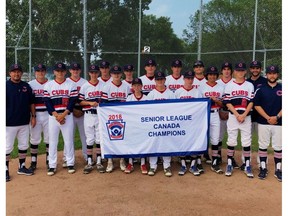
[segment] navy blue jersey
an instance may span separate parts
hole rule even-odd
[[[252,83],[253,84],[255,93],[256,93],[257,89],[262,86],[262,85],[267,83],[267,79],[261,76],[256,80],[252,80],[250,76],[249,80],[248,78],[247,81]],[[259,115],[257,111],[253,108],[252,112],[251,117],[252,122],[256,122],[258,118]]]
[[[254,98],[254,105],[257,106],[261,106],[266,113],[270,116],[276,116],[282,109],[282,85],[278,84],[274,87],[273,88],[267,84],[263,84],[258,90]],[[269,124],[265,118],[264,118],[260,115],[258,115],[257,122],[261,124]],[[277,125],[282,125],[282,119],[281,117],[278,121]]]
[[[34,95],[31,88],[27,82],[21,81],[19,83],[15,83],[10,80],[12,79],[10,79],[6,81],[6,126],[17,126],[26,125],[30,123],[31,104],[33,104],[35,99]]]

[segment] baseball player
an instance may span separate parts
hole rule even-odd
[[[132,82],[133,78],[134,66],[131,64],[126,64],[128,65],[124,65],[123,69],[125,77],[125,80],[123,80],[123,84],[124,83],[130,86],[130,87],[132,91]]]
[[[17,136],[18,144],[19,166],[17,173],[20,175],[33,175],[33,170],[25,168],[25,162],[27,153],[29,138],[29,122],[33,128],[36,124],[36,118],[33,92],[29,84],[21,80],[23,73],[22,66],[18,64],[14,64],[10,66],[9,73],[10,79],[6,81],[6,182],[10,181],[9,166],[10,155],[13,150],[14,146],[15,139]]]
[[[184,79],[182,74],[181,76],[182,65],[182,61],[177,59],[172,61],[171,66],[172,74],[167,76],[165,84],[167,88],[174,92],[178,89],[184,85]]]
[[[146,95],[155,88],[155,80],[154,75],[156,68],[157,64],[156,64],[155,60],[151,59],[148,59],[145,63],[145,68],[146,74],[140,77],[139,77],[142,81],[143,85],[142,92]]]
[[[125,102],[127,97],[130,92],[130,87],[121,81],[122,74],[122,69],[120,66],[116,65],[111,68],[110,72],[112,77],[112,81],[104,86],[101,99],[104,103],[107,102]],[[113,171],[114,167],[112,158],[108,158],[108,163],[106,168],[106,172],[110,173]],[[126,167],[125,163],[124,158],[120,158],[120,169],[124,172]]]
[[[143,85],[141,79],[137,78],[136,78],[132,80],[132,85],[133,93],[128,96],[126,101],[143,101],[147,99],[147,96],[142,93],[142,89]],[[124,172],[128,174],[132,172],[134,169],[133,163],[133,159],[129,157],[129,161]],[[141,164],[141,166],[140,166],[142,174],[146,175],[148,173],[145,161],[145,158],[141,158],[140,160]]]
[[[175,97],[174,93],[165,86],[166,77],[164,72],[159,71],[155,73],[155,78],[156,86],[148,95],[147,100],[159,100],[174,99]],[[171,165],[171,156],[165,156],[167,157],[163,157],[163,164],[164,172],[165,176],[170,177],[172,176]],[[149,158],[150,168],[148,174],[150,176],[154,176],[156,172],[157,168],[157,157],[151,157]]]
[[[282,85],[276,82],[279,76],[279,67],[275,65],[271,65],[266,68],[267,84],[262,84],[260,88],[256,93],[254,100],[254,104],[255,108],[259,114],[258,121],[257,119],[258,125],[259,147],[258,153],[260,158],[260,168],[259,179],[265,179],[268,173],[267,166],[267,149],[270,143],[270,139],[274,152],[275,171],[274,175],[278,181],[282,182],[282,171],[281,167],[282,161]]]
[[[241,62],[235,64],[235,68],[233,73],[235,78],[233,82],[227,84],[225,88],[224,97],[224,102],[230,112],[229,117],[227,121],[227,134],[228,132],[227,149],[228,163],[225,174],[227,176],[231,176],[233,169],[232,162],[234,155],[235,151],[235,147],[237,143],[238,130],[240,130],[241,136],[241,144],[243,148],[242,152],[245,159],[245,172],[248,178],[253,178],[252,168],[250,163],[251,153],[251,119],[250,112],[253,106],[254,89],[253,85],[245,80],[245,76],[247,72],[245,63]]]
[[[105,84],[104,84],[97,79],[100,73],[98,65],[89,65],[89,71],[90,80],[82,85],[79,92],[79,96],[80,104],[83,108],[84,116],[84,127],[86,136],[87,150],[87,164],[82,172],[85,174],[89,174],[93,169],[93,146],[96,142],[96,168],[100,173],[104,173],[105,169],[101,162],[100,136],[99,127],[99,121],[97,113],[97,108],[100,102],[103,88]]]
[[[186,71],[184,75],[184,85],[175,91],[175,98],[183,99],[194,98],[200,98],[201,96],[199,91],[197,88],[193,88],[193,81],[195,74],[193,71]],[[191,165],[189,169],[189,173],[190,171],[193,175],[198,176],[200,175],[200,173],[197,167],[197,163],[196,162],[197,158],[196,156],[192,156]],[[178,175],[183,176],[187,171],[185,156],[181,156],[180,159],[181,163],[181,167],[179,173],[178,171]]]
[[[64,142],[68,171],[71,174],[75,173],[74,163],[75,163],[74,141],[73,137],[74,133],[73,111],[74,105],[78,97],[78,92],[75,83],[70,80],[65,78],[66,72],[66,66],[63,62],[59,62],[54,65],[53,72],[55,76],[54,80],[48,82],[44,87],[44,101],[50,116],[49,117],[49,169],[47,173],[48,176],[52,176],[56,173],[57,159],[57,148],[59,140],[59,133],[61,129]]]
[[[45,77],[46,73],[46,66],[42,64],[37,64],[39,65],[34,66],[35,74],[35,79],[29,82],[29,84],[31,87],[35,95],[36,122],[36,123],[35,127],[31,127],[30,130],[30,139],[31,147],[30,145],[31,161],[31,165],[29,169],[35,171],[37,166],[38,147],[41,141],[42,137],[42,132],[43,134],[43,141],[46,146],[46,165],[48,169],[49,161],[48,157],[49,155],[49,144],[48,127],[48,123],[49,115],[47,111],[46,107],[43,101],[44,95],[44,86],[47,82],[49,80]]]
[[[222,101],[223,96],[224,92],[224,87],[216,82],[219,76],[219,73],[217,67],[213,66],[209,66],[206,70],[205,76],[207,80],[207,82],[199,88],[202,97],[211,99],[210,123],[210,140],[212,152],[212,163],[211,170],[214,171],[219,174],[222,174],[223,172],[219,165],[218,148],[219,139],[220,133],[220,124],[219,109],[223,106]]]
[[[101,61],[99,65],[101,76],[102,77],[98,77],[98,80],[104,84],[106,84],[112,81],[112,77],[111,77],[109,72],[110,70],[110,63],[107,61]]]
[[[76,101],[75,105],[73,109],[73,113],[74,131],[74,135],[76,132],[76,128],[78,128],[78,130],[81,142],[82,148],[82,154],[85,161],[87,161],[87,150],[86,137],[84,129],[84,111],[83,113],[82,108],[79,104],[79,101]],[[80,77],[81,71],[81,66],[79,63],[73,62],[70,65],[69,71],[71,75],[68,79],[69,80],[75,83],[78,93],[80,89],[82,85],[83,85],[88,81]],[[63,156],[64,154],[63,161],[64,161],[62,165],[63,169],[67,167],[66,157],[65,159],[66,152],[65,145],[64,147]]]

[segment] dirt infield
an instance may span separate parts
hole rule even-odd
[[[281,215],[282,184],[274,178],[274,164],[272,155],[269,155],[268,177],[265,181],[257,179],[258,171],[256,164],[256,154],[254,153],[252,158],[253,164],[254,179],[249,179],[239,170],[234,170],[232,178],[217,174],[211,171],[209,166],[204,163],[205,173],[198,178],[189,173],[182,177],[178,176],[179,163],[172,162],[173,177],[169,178],[164,176],[162,166],[158,166],[158,171],[154,177],[141,175],[138,164],[132,174],[125,174],[120,171],[118,160],[113,164],[117,167],[113,173],[100,174],[94,171],[88,175],[82,174],[84,163],[79,150],[76,154],[76,174],[68,174],[66,169],[60,167],[62,152],[58,152],[58,167],[56,175],[51,177],[46,175],[45,160],[44,154],[39,157],[38,168],[34,176],[25,176],[17,175],[18,159],[10,161],[10,169],[11,181],[6,184],[6,214],[12,216],[23,215],[47,215],[51,216],[90,215],[191,215],[195,216],[220,215],[271,215],[276,216]],[[240,162],[240,152],[237,152],[236,160]],[[224,170],[226,164],[221,166]]]

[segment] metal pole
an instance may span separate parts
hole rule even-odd
[[[32,0],[29,0],[29,80],[33,79],[32,78],[32,48],[31,50],[32,46]]]
[[[137,74],[138,76],[136,77],[140,77],[140,63],[141,65],[140,61],[141,47],[141,18],[142,6],[142,2],[143,1],[139,0],[139,22],[138,37],[138,59]]]
[[[256,44],[256,40],[257,24],[257,12],[258,4],[258,0],[256,0],[255,3],[255,9],[254,24],[254,31],[253,46],[253,61],[255,60],[255,56]]]
[[[84,65],[84,72],[83,70],[84,74],[84,78],[87,79],[87,27],[86,22],[87,16],[86,12],[87,14],[87,0],[83,0],[83,49]]]
[[[199,33],[198,48],[198,54],[197,59],[200,60],[201,58],[201,52],[202,36],[202,12],[203,0],[201,0],[200,6],[199,21]]]
[[[17,47],[15,47],[15,63],[16,65],[18,60],[17,55]]]
[[[18,59],[17,52],[17,48],[19,44],[26,29],[30,21],[30,19],[28,19],[24,28],[20,36],[20,38],[19,38],[15,47],[15,63],[17,64]]]

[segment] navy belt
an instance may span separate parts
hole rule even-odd
[[[97,114],[97,110],[86,110],[85,113],[93,114]]]

